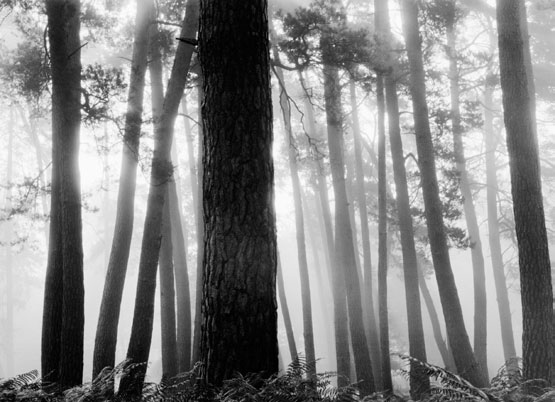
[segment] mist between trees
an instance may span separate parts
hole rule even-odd
[[[0,388],[41,379],[41,388],[55,394],[96,378],[107,387],[105,396],[136,400],[154,389],[164,395],[166,382],[153,389],[144,384],[191,371],[203,386],[224,387],[217,398],[237,397],[236,376],[257,373],[251,388],[268,400],[277,373],[287,373],[278,388],[305,378],[315,400],[335,400],[346,394],[353,400],[377,400],[391,394],[407,399],[470,397],[485,401],[528,390],[519,385],[528,380],[539,380],[544,394],[555,381],[553,346],[553,297],[549,245],[553,238],[555,58],[553,1],[358,0],[272,1],[154,0],[85,2],[80,0],[14,1],[0,1],[2,107],[0,246],[0,379],[40,369]],[[119,364],[117,386],[106,372]]]

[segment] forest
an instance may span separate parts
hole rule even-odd
[[[0,401],[555,401],[555,327],[550,247],[555,230],[555,0],[0,0],[0,142],[7,146],[0,151]]]

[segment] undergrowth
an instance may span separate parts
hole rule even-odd
[[[313,378],[309,376],[309,363],[300,358],[291,363],[283,373],[269,378],[264,378],[256,374],[244,376],[239,375],[225,382],[222,387],[216,388],[200,382],[200,365],[195,366],[191,371],[169,378],[164,378],[158,383],[144,383],[141,402],[173,401],[178,402],[329,402],[411,401],[410,399],[395,395],[374,394],[361,399],[355,384],[342,387],[334,387],[335,373],[322,373]],[[496,402],[542,402],[555,401],[555,388],[551,388],[543,381],[524,381],[519,363],[512,361],[503,366],[492,380],[490,388],[480,389],[473,386],[461,377],[440,367],[419,361],[407,356],[400,356],[407,363],[417,363],[431,379],[430,392],[424,401],[436,402],[457,401]],[[60,393],[47,390],[52,388],[43,383],[36,370],[7,379],[0,379],[0,401],[13,402],[99,402],[104,401],[117,402],[125,401],[117,395],[119,380],[123,374],[137,366],[124,362],[114,368],[105,368],[93,381]],[[408,376],[408,372],[404,371],[403,375]]]

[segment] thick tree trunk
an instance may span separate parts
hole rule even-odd
[[[403,268],[409,339],[409,354],[422,362],[427,362],[427,357],[424,336],[419,288],[418,264],[414,238],[413,224],[411,215],[404,155],[400,129],[398,97],[394,72],[390,73],[384,76],[385,82],[386,105],[388,116],[388,125],[392,163],[396,193],[396,202],[403,260]],[[429,391],[429,378],[422,372],[417,364],[412,362],[410,376],[410,391],[413,399],[420,399]],[[389,12],[387,0],[379,0],[375,2],[376,20],[378,27],[386,37],[390,36]]]
[[[518,242],[523,318],[523,374],[525,379],[544,379],[551,382],[551,336],[553,325],[553,295],[550,263],[543,205],[538,147],[535,124],[533,78],[531,70],[528,43],[524,36],[526,32],[526,20],[523,6],[519,0],[497,1],[497,15],[501,84],[503,95],[504,118],[507,136],[507,146],[509,155],[515,227]]]
[[[133,321],[127,356],[134,363],[147,363],[151,344],[157,269],[162,234],[161,229],[163,209],[167,194],[168,182],[172,180],[171,148],[173,136],[173,129],[178,109],[183,93],[193,51],[193,45],[180,41],[178,45],[173,66],[164,100],[163,109],[159,120],[155,127],[155,135],[149,193],[147,203],[147,209],[144,227]],[[119,392],[123,398],[135,398],[140,395],[145,374],[146,366],[139,366],[128,375],[122,378]],[[188,0],[180,37],[185,38],[195,37],[197,31],[198,17],[198,4],[196,0]]]
[[[484,132],[486,152],[486,186],[488,221],[488,234],[494,280],[497,298],[497,303],[501,329],[501,336],[505,362],[513,361],[516,356],[516,352],[513,329],[511,312],[505,273],[499,229],[497,202],[498,189],[496,161],[497,143],[493,126],[493,96],[494,86],[491,81],[486,86],[484,92]]]
[[[275,215],[273,206],[272,109],[270,78],[267,1],[247,2],[236,0],[221,2],[201,0],[199,50],[205,97],[202,112],[205,131],[203,162],[204,169],[203,196],[205,233],[204,240],[204,285],[203,290],[201,352],[204,380],[217,385],[236,373],[256,372],[268,377],[278,371],[276,276],[277,261]]]
[[[370,241],[366,193],[364,182],[364,177],[360,126],[358,113],[355,81],[351,80],[349,85],[350,91],[350,101],[352,109],[354,151],[355,159],[356,183],[356,193],[359,209],[359,213],[361,225],[361,237],[363,256],[363,262],[362,269],[364,281],[363,292],[363,296],[364,304],[363,309],[365,316],[366,329],[372,361],[375,383],[377,389],[381,389],[382,383],[382,379],[380,345],[376,322],[374,307],[372,268]]]
[[[422,181],[422,188],[429,239],[447,331],[449,341],[458,372],[473,384],[480,387],[487,385],[488,381],[481,368],[475,359],[464,323],[462,310],[451,266],[448,247],[444,229],[443,218],[436,173],[434,153],[428,117],[428,110],[426,98],[425,77],[422,59],[421,41],[418,23],[418,5],[411,0],[402,0],[403,29],[407,48],[410,70],[410,90],[412,99],[419,164]]]
[[[176,327],[175,287],[172,234],[174,224],[180,224],[179,220],[173,223],[170,219],[170,204],[168,195],[163,206],[160,253],[159,258],[160,296],[161,332],[162,365],[163,375],[170,378],[176,375],[178,370]],[[163,107],[164,96],[163,79],[163,69],[159,38],[160,32],[156,23],[152,23],[150,27],[149,44],[150,51],[149,58],[149,69],[151,85],[151,93],[152,113],[155,130],[160,122],[160,118]],[[170,181],[175,185],[174,177]],[[169,196],[170,184],[167,189]]]
[[[143,101],[148,48],[148,30],[153,11],[153,2],[149,0],[147,4],[138,1],[131,68],[131,73],[126,112],[120,176],[114,233],[104,287],[96,333],[93,362],[93,379],[97,376],[103,368],[107,366],[114,367],[120,309],[128,262],[134,222],[134,203],[136,184],[136,177],[142,121]]]
[[[288,306],[285,290],[285,287],[282,270],[280,259],[278,254],[277,269],[277,286],[279,299],[287,337],[289,349],[292,361],[295,361],[298,357],[297,349]]]
[[[46,278],[43,323],[42,350],[42,372],[45,379],[58,382],[60,388],[65,389],[81,383],[83,368],[84,300],[81,205],[78,155],[79,150],[81,79],[80,42],[80,2],[76,0],[57,1],[51,0],[46,2],[46,8],[48,20],[52,84],[52,134],[53,140],[52,161],[53,165],[52,176],[51,234]]]
[[[324,54],[324,91],[326,115],[328,127],[328,146],[335,198],[335,235],[336,257],[334,281],[338,280],[345,281],[349,319],[349,325],[357,377],[362,396],[375,392],[374,381],[370,357],[363,322],[360,285],[354,255],[352,230],[350,222],[345,181],[345,172],[343,156],[343,139],[340,90],[339,83],[338,70],[326,61],[330,56]],[[325,43],[321,47],[325,49],[330,47]],[[323,37],[320,41],[324,42],[328,39]]]
[[[303,331],[305,350],[305,354],[308,365],[308,375],[315,379],[316,371],[316,361],[314,343],[314,335],[312,317],[312,309],[310,283],[307,260],[304,215],[302,207],[301,190],[297,161],[296,145],[291,124],[291,108],[285,86],[283,71],[277,67],[276,72],[280,87],[280,104],[285,131],[284,137],[288,151],[288,160],[292,183],[295,215],[297,250],[301,289],[301,295],[303,318]],[[279,52],[274,47],[273,52],[275,60],[279,61]]]
[[[449,74],[451,105],[452,130],[454,147],[454,155],[457,169],[460,175],[459,180],[460,190],[463,197],[463,206],[468,234],[471,245],[471,252],[474,286],[474,353],[478,362],[487,376],[488,371],[487,358],[487,303],[484,259],[478,223],[471,190],[470,180],[466,166],[466,161],[462,136],[463,130],[461,123],[459,76],[457,61],[455,22],[455,3],[452,2],[452,14],[448,18],[446,34],[447,38],[447,55],[449,59]]]

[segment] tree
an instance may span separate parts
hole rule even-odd
[[[429,239],[433,260],[449,341],[457,369],[460,374],[476,386],[485,386],[488,382],[485,375],[475,359],[464,323],[460,302],[451,266],[448,247],[444,230],[444,225],[435,166],[435,160],[429,122],[421,44],[418,21],[418,5],[411,0],[401,0],[401,7],[403,23],[403,31],[407,48],[410,71],[410,91],[412,99],[419,167],[422,179],[422,188]]]
[[[543,379],[551,382],[551,365],[552,355],[551,342],[553,306],[553,296],[550,261],[543,205],[538,147],[536,134],[535,115],[535,96],[527,33],[526,13],[523,2],[516,0],[497,1],[497,17],[501,86],[503,94],[503,105],[509,158],[515,227],[518,243],[523,319],[523,374],[525,379]]]
[[[151,343],[157,268],[161,243],[163,208],[166,201],[168,184],[172,180],[173,170],[171,162],[171,148],[173,137],[173,128],[184,89],[193,51],[193,44],[183,41],[179,41],[159,120],[155,127],[155,141],[153,154],[146,216],[144,226],[138,279],[132,327],[127,356],[134,363],[141,363],[121,379],[119,394],[127,398],[135,398],[141,394]],[[180,34],[180,38],[192,38],[196,36],[198,20],[198,4],[196,0],[188,0]]]
[[[153,14],[153,2],[149,0],[142,2],[138,0],[135,28],[130,80],[124,131],[121,166],[114,233],[107,270],[96,333],[93,360],[93,379],[97,376],[103,368],[107,366],[114,367],[120,309],[128,262],[134,221],[134,205],[137,167],[139,155],[139,145],[141,132],[145,76],[147,63],[149,25]]]
[[[81,118],[80,0],[48,0],[46,4],[52,80],[52,159],[51,216],[50,237],[44,299],[41,362],[43,378],[48,382],[56,382],[62,390],[81,383],[83,368],[84,301],[81,202],[79,172],[79,138]]]
[[[266,0],[251,2],[232,0],[225,2],[201,0],[199,51],[205,98],[202,110],[202,117],[205,131],[203,153],[204,255],[203,320],[201,346],[204,380],[218,385],[235,373],[261,372],[267,377],[278,371],[276,275],[277,257],[275,219],[273,204],[273,164],[271,155],[272,135],[272,105],[271,101],[267,4]]]

